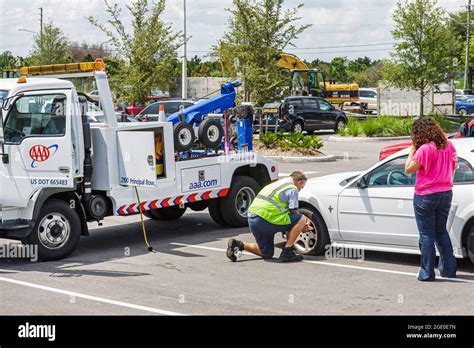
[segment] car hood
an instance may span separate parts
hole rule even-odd
[[[321,177],[308,179],[307,183],[305,187],[301,192],[301,195],[305,196],[314,195],[337,195],[341,192],[345,185],[341,185],[341,182],[350,178],[360,175],[363,172],[345,172],[341,173],[323,176]]]

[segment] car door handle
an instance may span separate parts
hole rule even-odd
[[[68,167],[59,167],[58,170],[62,173],[70,173],[70,168]]]

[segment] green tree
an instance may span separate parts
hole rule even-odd
[[[450,81],[456,74],[459,62],[454,58],[459,49],[458,42],[453,33],[448,29],[446,12],[438,6],[436,0],[420,0],[408,1],[398,3],[393,16],[395,27],[391,34],[397,42],[395,46],[395,52],[391,54],[393,61],[385,65],[384,74],[389,83],[399,88],[408,88],[417,90],[420,94],[420,116],[424,116],[424,99],[427,92],[435,86],[441,83]]]
[[[337,83],[344,83],[349,82],[349,77],[347,69],[348,63],[347,57],[335,57],[331,62],[331,80],[335,81]]]
[[[0,56],[0,70],[7,69],[11,69],[19,67],[22,63],[23,59],[20,57],[15,56],[9,51],[4,51]]]
[[[228,10],[231,14],[228,30],[215,48],[216,54],[223,62],[232,62],[231,74],[243,80],[243,101],[252,101],[257,105],[261,105],[278,97],[277,91],[291,86],[289,74],[276,66],[278,59],[278,54],[291,44],[309,25],[298,26],[295,22],[300,19],[297,15],[303,4],[299,5],[294,9],[283,10],[284,0],[233,0],[233,9]]]
[[[109,44],[115,48],[117,56],[122,62],[118,75],[122,83],[116,87],[119,94],[126,97],[131,101],[145,103],[150,92],[155,89],[170,90],[177,81],[173,78],[177,59],[177,52],[184,42],[182,33],[173,31],[170,24],[164,22],[162,18],[165,7],[165,0],[152,1],[148,0],[137,0],[126,6],[130,16],[132,24],[131,32],[127,31],[123,22],[122,9],[116,4],[112,5],[108,0],[104,0],[110,18],[106,24],[99,23],[95,18],[89,16],[89,22],[107,35]]]
[[[68,48],[68,41],[67,39],[59,27],[55,26],[53,22],[51,21],[45,24],[43,30],[43,35],[37,33],[34,38],[34,47],[27,59],[29,65],[65,64],[71,62],[70,54]]]

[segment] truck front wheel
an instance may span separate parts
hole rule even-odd
[[[81,223],[77,212],[66,203],[59,200],[50,200],[45,203],[41,210],[36,223],[32,232],[26,239],[27,244],[38,245],[38,259],[41,261],[52,261],[64,259],[72,253],[76,248],[80,240],[81,230]]]

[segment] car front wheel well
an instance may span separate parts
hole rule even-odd
[[[321,218],[321,220],[323,223],[326,230],[327,232],[327,225],[324,218],[318,209],[309,203],[308,202],[300,201],[299,203],[299,207],[302,209],[307,209],[311,210]]]

